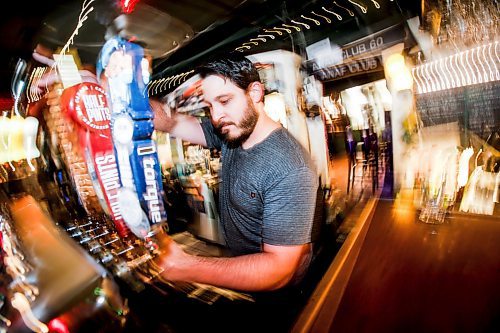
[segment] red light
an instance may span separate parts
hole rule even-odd
[[[56,319],[52,319],[48,324],[49,332],[56,333],[70,333],[70,332],[65,322],[58,318],[54,318]]]
[[[5,97],[1,96],[0,99],[0,111],[3,110],[9,110],[13,107],[14,101],[13,99],[9,97]]]
[[[121,8],[123,13],[128,14],[129,14],[134,11],[136,4],[140,1],[138,0],[120,0],[120,6]]]

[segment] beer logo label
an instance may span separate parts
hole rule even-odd
[[[110,111],[107,105],[106,97],[104,89],[99,86],[100,85],[84,83],[78,89],[74,98],[74,108],[77,118],[91,129],[98,130],[106,130],[110,128],[110,122],[111,116]]]

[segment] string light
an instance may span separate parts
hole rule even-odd
[[[487,74],[486,72],[485,74],[486,80],[487,82],[490,78],[493,79],[491,75],[489,73],[492,73],[492,70],[488,60],[487,59],[485,53],[486,48],[484,48],[482,49],[482,53],[484,60],[484,64],[485,62],[488,68],[488,72]]]
[[[498,55],[496,50],[498,45],[498,41],[496,41],[495,44],[495,55],[496,59],[493,58],[493,53],[492,55],[491,49],[493,45],[493,43],[490,43],[489,46],[489,54],[491,59],[491,63],[495,68],[494,73],[492,70],[491,75],[491,79],[494,80],[499,80],[500,78],[500,74],[497,68],[497,66],[496,64],[498,61],[499,60]]]
[[[499,41],[495,41],[495,52],[496,60],[499,61],[500,59],[500,58],[497,52],[497,48],[499,43],[497,42]]]
[[[33,79],[35,75],[37,68],[35,68],[31,73],[30,77],[28,81],[27,90],[27,97],[28,103],[31,103],[32,98],[31,85],[33,81]]]
[[[155,82],[154,85],[155,85],[154,88],[154,92],[155,96],[157,94],[157,90],[159,86],[162,86],[160,85],[164,82],[162,81],[165,81],[165,78],[164,78],[160,79],[161,80]]]
[[[443,76],[446,89],[451,89],[452,86],[449,78],[451,78],[451,76],[449,74],[448,69],[446,66],[446,61],[443,61],[439,63],[439,69],[440,67],[441,71],[443,73],[442,77]]]
[[[454,55],[455,65],[460,75],[460,81],[461,85],[459,86],[466,86],[467,84],[465,77],[465,76],[462,71],[460,66],[459,63],[458,58],[459,60],[459,54]]]
[[[469,72],[466,67],[466,63],[463,59],[465,52],[461,52],[460,55],[460,62],[463,67],[466,79],[466,83],[467,85],[471,85],[472,83],[471,77]]]
[[[420,79],[418,73],[418,69],[414,68],[412,70],[412,75],[417,86],[417,93],[422,93],[422,88]]]
[[[185,81],[190,74],[194,73],[194,70],[182,73],[172,76],[166,78],[162,78],[158,80],[152,81],[148,87],[148,95],[151,95],[151,91],[154,91],[154,94],[160,93],[165,90],[167,89],[167,83],[168,85],[168,89],[175,87],[175,86],[180,84]]]
[[[194,70],[192,70],[188,72],[184,75],[183,80],[184,81],[186,81],[188,76],[193,73],[194,73]]]
[[[380,6],[378,2],[374,0],[371,0],[375,7],[375,8],[380,9]]]
[[[263,38],[264,37],[268,37],[274,40],[275,38],[276,37],[272,35],[262,34],[263,35],[259,35],[257,36]]]
[[[251,38],[250,41],[254,41],[258,40],[264,42],[268,41],[264,38],[260,37],[258,38]]]
[[[412,72],[414,80],[417,86],[417,93],[425,93],[483,83],[499,80],[495,56],[493,53],[494,43],[490,43],[476,48],[463,51],[459,53],[418,66]]]
[[[335,0],[333,3],[334,4],[338,7],[343,9],[347,11],[350,16],[352,17],[356,16],[354,14],[354,12],[347,8],[338,4]]]
[[[175,86],[175,82],[176,80],[179,76],[179,74],[174,76],[173,76],[172,80],[169,82],[168,87],[170,90],[171,88],[171,83],[174,83]]]
[[[480,52],[476,52],[479,64],[481,65],[482,71],[478,71],[480,77],[480,81],[481,83],[485,80],[487,80],[487,76],[483,73],[487,73],[486,68],[485,70],[484,63],[481,61],[480,56]],[[478,47],[475,49],[477,50],[480,48]]]
[[[174,75],[170,81],[168,85],[168,88],[171,89],[171,84],[173,88],[175,85],[176,80],[177,80],[180,75],[181,74],[176,74],[178,75]]]
[[[437,72],[437,62],[435,62],[430,64],[430,69],[431,73],[434,78],[433,82],[435,85],[435,89],[437,90],[441,90],[445,88],[441,88],[441,85],[439,79],[439,75]],[[433,68],[433,64],[436,69],[434,71]]]
[[[356,6],[361,9],[361,10],[365,15],[367,12],[367,7],[360,4],[352,0],[348,0],[350,3]]]
[[[328,22],[326,23],[331,23],[332,21],[328,17],[318,14],[313,11],[311,11],[312,14],[322,18],[326,20]]]
[[[446,81],[445,79],[446,75],[445,75],[444,71],[439,72],[442,68],[442,62],[436,62],[435,66],[436,70],[436,74],[439,79],[439,83],[442,89],[445,89],[450,88],[446,85]]]
[[[88,15],[92,12],[94,8],[92,7],[89,8],[90,4],[94,2],[96,0],[85,0],[82,5],[82,9],[79,15],[77,25],[71,36],[69,38],[67,42],[62,49],[60,53],[60,55],[65,55],[69,48],[73,43],[74,39],[78,34],[79,30],[83,25],[84,22],[88,19]]]
[[[239,49],[245,49],[243,48],[249,49],[252,47],[245,45],[243,46],[242,46],[235,48],[235,50],[243,52],[244,51]]]
[[[308,24],[300,22],[294,21],[296,20],[292,20],[290,21],[296,24],[302,25],[303,26],[307,29],[310,29],[310,26]]]
[[[164,91],[164,86],[166,87],[167,80],[171,78],[170,77],[168,78],[162,78],[158,83],[155,88],[155,94],[159,93],[160,92]]]
[[[427,79],[428,78],[430,77],[428,71],[429,64],[425,64],[423,68],[423,69],[425,76],[424,75],[425,81],[425,92],[429,92],[432,91],[432,88],[430,84],[431,80]]]
[[[158,86],[158,93],[160,93],[166,90],[168,82],[172,79],[172,76],[170,76],[168,77],[163,79],[163,80]]]
[[[259,34],[257,38],[252,38],[248,41],[243,43],[234,49],[236,51],[243,52],[246,50],[250,50],[254,45],[259,46],[259,41],[266,42],[268,38],[275,39],[274,33],[282,37],[284,31],[291,35],[293,28],[296,32],[300,32],[302,28],[311,29],[311,25],[297,20],[291,20],[290,24],[281,23],[281,27],[265,28],[263,30],[266,34]],[[328,9],[323,6],[321,9],[328,14],[334,15],[337,20],[342,21],[343,19],[342,15],[334,11]],[[353,5],[359,8],[363,13],[367,13],[367,7],[361,3],[353,0],[347,0]],[[354,12],[348,8],[339,4],[336,0],[332,3],[339,8],[347,12],[351,17],[355,16]],[[328,23],[332,23],[332,19],[326,15],[322,15],[314,11],[309,12],[316,17],[323,19]],[[302,14],[299,16],[303,19],[314,22],[317,26],[321,26],[321,20],[317,19]],[[381,8],[379,2],[375,0],[370,0],[377,9]]]
[[[465,57],[468,68],[469,67],[471,75],[472,83],[475,84],[478,82],[477,78],[475,73],[476,73],[472,67],[469,60],[469,54],[470,50],[467,50]]]
[[[447,59],[445,59],[445,67],[447,70],[447,72],[450,76],[450,80],[452,88],[459,86],[459,85],[456,79],[458,76],[457,72],[456,72],[452,62],[452,58],[451,57],[447,57]]]
[[[46,70],[46,68],[42,69],[40,69],[37,75],[35,83],[35,87],[38,87],[38,84],[44,74]],[[36,100],[38,100],[42,98],[42,96],[41,91],[40,93],[38,89],[35,89],[36,96]]]
[[[281,36],[282,35],[284,34],[280,31],[267,29],[262,29],[265,31],[263,32],[272,33],[276,33]]]
[[[335,15],[338,20],[341,21],[342,21],[343,17],[342,19],[342,16],[332,11],[328,10],[324,7],[321,7],[324,11],[329,13]]]
[[[289,27],[289,28],[293,28],[298,32],[299,32],[302,30],[298,27],[293,25],[282,24],[282,26]]]
[[[168,77],[168,78],[164,84],[164,88],[165,88],[164,90],[170,89],[171,84],[175,77],[176,76],[172,76]]]
[[[313,21],[315,24],[319,26],[320,25],[320,21],[319,21],[315,19],[310,18],[303,15],[301,15],[302,18]]]
[[[277,27],[273,27],[273,29],[280,30],[284,30],[288,33],[290,34],[292,32],[291,30],[287,28]]]
[[[186,73],[181,73],[179,76],[177,85],[180,85],[184,80],[186,76]],[[175,87],[175,83],[174,81],[174,85]]]

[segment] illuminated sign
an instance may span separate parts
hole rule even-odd
[[[371,57],[369,58],[361,59],[353,61],[339,65],[317,70],[313,73],[315,77],[319,80],[323,81],[327,81],[341,79],[352,76],[360,74],[369,73],[383,70],[383,68],[380,57]]]
[[[355,41],[345,45],[342,48],[343,58],[346,59],[357,57],[370,52],[376,52],[394,45],[405,40],[406,36],[406,31],[403,24],[399,24],[390,27],[361,39]]]

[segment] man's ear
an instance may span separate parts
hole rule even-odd
[[[263,87],[263,86],[260,82],[254,81],[256,82],[253,82],[249,85],[247,90],[250,97],[253,102],[256,103],[263,101],[264,92]]]

